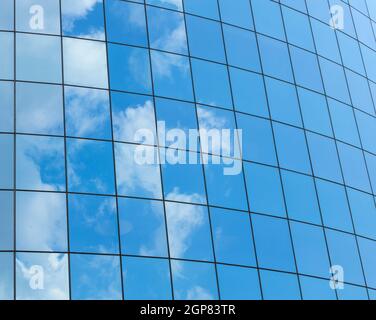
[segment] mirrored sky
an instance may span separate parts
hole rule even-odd
[[[159,300],[248,299],[376,299],[376,2],[372,0],[87,0],[39,0],[37,6],[32,0],[0,0],[0,300],[91,299],[97,300],[148,299]],[[242,140],[237,136],[231,146],[206,143],[201,131],[194,143],[177,144],[180,150],[170,150],[163,134],[173,129],[188,137],[190,130],[242,130]],[[344,289],[331,290],[330,266],[341,266],[345,272]],[[160,160],[177,154],[186,159],[204,159],[210,155],[215,163],[167,163]],[[345,18],[344,27],[332,28],[331,6],[340,6]],[[140,163],[135,155],[141,149],[153,159],[152,163]],[[238,175],[225,175],[230,163],[239,168]],[[147,139],[136,134],[146,128],[150,134]]]

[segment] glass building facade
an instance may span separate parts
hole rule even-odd
[[[126,299],[371,299],[376,298],[376,4],[375,0],[84,0],[0,0],[0,299]],[[161,132],[179,128],[180,132],[198,129],[237,129],[242,131],[241,157],[236,157],[235,144],[225,156],[220,149],[213,147],[209,153],[216,161],[185,164],[160,161],[172,148],[165,143]],[[179,145],[175,151],[186,157],[203,159],[208,155],[200,143]],[[153,162],[139,164],[134,156],[139,147],[158,158]],[[237,174],[227,175],[223,171],[231,161],[242,169]],[[147,129],[157,138],[152,141],[139,136],[140,129]]]

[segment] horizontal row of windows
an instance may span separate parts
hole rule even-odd
[[[140,299],[157,300],[182,299],[186,300],[237,299],[318,299],[323,300],[348,299],[376,299],[376,291],[360,286],[345,283],[342,290],[332,290],[328,280],[304,275],[297,275],[269,270],[260,270],[220,264],[212,264],[188,261],[129,257],[120,258],[116,256],[71,254],[68,260],[68,255],[53,253],[17,253],[14,260],[14,253],[0,253],[0,268],[4,291],[0,292],[0,298],[12,300],[14,296],[13,283],[13,266],[15,261],[16,265],[15,272],[15,297],[20,300],[25,299],[62,300],[71,298],[76,300],[85,299],[97,300],[104,299],[119,300],[123,298],[127,300]],[[43,271],[43,290],[38,290],[38,279]],[[34,284],[34,290],[30,283]]]
[[[186,14],[198,16],[251,30],[256,29],[260,32],[282,40],[286,39],[283,29],[283,24],[286,23],[287,33],[287,38],[299,36],[302,41],[305,36],[304,31],[309,31],[307,15],[322,23],[329,25],[331,20],[331,14],[329,5],[339,5],[343,8],[347,22],[344,27],[344,33],[356,38],[375,50],[375,40],[373,36],[374,21],[370,20],[369,16],[376,21],[376,7],[371,0],[360,0],[350,4],[353,9],[343,0],[285,0],[281,1],[259,0],[240,0],[235,3],[231,3],[227,0],[207,0],[203,3],[197,0],[173,1],[147,0],[146,4],[148,5],[147,20],[151,30],[156,26],[161,27],[161,23],[166,22],[163,16],[174,18],[177,23],[182,14],[171,10],[181,11],[185,9]],[[49,16],[43,28],[49,34],[59,34],[62,26],[63,35],[77,35],[100,39],[104,39],[105,21],[109,37],[124,39],[123,31],[137,33],[138,41],[145,40],[146,23],[143,0],[126,1],[120,0],[105,0],[105,7],[102,0],[86,3],[76,7],[74,0],[61,0],[61,7],[59,0],[48,1],[44,0],[39,3],[43,9],[45,14]],[[33,4],[31,0],[16,0],[16,31],[22,31],[41,32],[29,24],[31,14],[30,9]],[[4,0],[1,5],[0,29],[7,30],[14,30],[14,0]],[[298,29],[290,29],[290,27],[297,23],[302,27]],[[60,26],[60,7],[62,22]],[[106,12],[106,20],[104,16],[104,8]],[[280,10],[279,3],[283,4]],[[267,16],[264,11],[268,11]]]
[[[230,68],[230,79],[225,65],[198,59],[190,59],[185,56],[150,50],[151,65],[149,61],[149,50],[141,48],[114,44],[108,44],[109,80],[107,68],[106,45],[98,42],[69,38],[63,38],[64,69],[61,65],[61,38],[42,35],[17,34],[16,39],[16,80],[62,83],[63,75],[65,84],[102,88],[108,88],[108,83],[112,89],[146,94],[150,94],[154,91],[155,95],[191,101],[196,98],[197,102],[231,108],[233,104],[229,80],[234,83],[234,97],[238,91],[243,91],[246,85],[252,85],[251,81],[262,83],[260,76],[250,74],[246,69],[261,73],[257,48],[249,42],[249,48],[245,49],[243,40],[234,36],[229,37],[233,45],[227,46],[229,64],[242,69]],[[296,47],[289,46],[267,37],[259,36],[259,41],[263,71],[265,75],[290,83],[293,83],[321,94],[324,94],[374,115],[375,111],[373,101],[376,85],[360,75],[342,67],[324,58],[318,58],[314,55]],[[13,79],[13,34],[6,32],[0,32],[0,39],[3,49],[1,79]],[[374,68],[370,66],[368,75],[375,82],[376,76],[372,74]],[[291,53],[292,68],[291,70],[289,52]],[[41,53],[39,46],[45,47]],[[352,53],[348,56],[354,61]],[[90,57],[84,61],[82,57]],[[243,84],[243,79],[248,82]]]
[[[375,115],[372,97],[375,90],[374,82],[368,83],[364,75],[376,82],[373,67],[376,53],[352,39],[318,22],[318,39],[311,39],[310,46],[301,42],[309,39],[310,30],[301,31],[305,28],[291,28],[292,32],[302,31],[296,35],[292,35],[289,42],[307,50],[292,46],[288,46],[277,39],[267,37],[234,27],[220,24],[210,20],[189,16],[186,21],[190,55],[195,57],[221,63],[228,63],[233,66],[266,74],[323,93]],[[61,57],[60,38],[37,35],[18,34],[16,38],[17,58],[18,59],[16,79],[61,83],[63,69],[65,83],[98,87],[108,87],[106,49],[105,44],[68,38],[63,40],[64,68],[60,67]],[[193,90],[190,77],[191,64],[197,100],[226,107],[232,106],[230,88],[225,67],[189,59],[185,57],[152,50],[151,54],[155,94],[193,101]],[[149,56],[148,50],[111,44],[108,49],[111,88],[142,93],[151,93],[152,89]],[[150,10],[158,10],[163,13],[156,14],[157,33],[155,27],[149,31],[150,42],[145,31],[140,35],[137,31],[137,26],[127,27],[121,35],[125,34],[126,40],[108,38],[109,41],[122,42],[132,45],[147,45],[149,41],[151,48],[179,54],[188,54],[187,40],[184,17],[172,11],[151,7]],[[0,41],[4,43],[6,68],[0,78],[13,79],[12,46],[13,37],[11,33],[1,33]],[[211,79],[212,89],[223,92],[222,96],[213,98],[202,92],[208,89],[204,84]],[[116,0],[120,6],[144,6],[139,4]],[[47,74],[35,73],[47,64],[51,65]],[[311,49],[331,61],[320,57],[318,65],[316,56],[307,51]],[[123,72],[136,67],[138,76],[132,72],[124,76]],[[36,46],[43,44],[45,50],[44,57]],[[336,63],[343,64],[357,73],[346,70]],[[271,1],[261,0],[261,6],[270,5]],[[83,56],[94,56],[86,62],[81,61]],[[167,25],[160,31],[161,20]],[[302,24],[293,19],[291,25]],[[176,23],[174,14],[180,17]],[[132,19],[121,19],[132,23]],[[258,56],[260,46],[261,60]],[[200,72],[205,69],[205,76]],[[316,28],[313,22],[312,29]],[[117,32],[122,29],[116,28]],[[364,64],[367,69],[365,73]],[[146,10],[142,9],[141,14]]]
[[[157,100],[158,129],[155,121],[153,104],[149,98],[117,93],[113,95],[114,105],[112,115],[113,125],[111,130],[111,121],[105,92],[99,92],[96,103],[91,90],[69,89],[68,105],[65,109],[67,134],[72,137],[67,139],[67,148],[68,176],[73,169],[77,175],[97,176],[108,186],[99,193],[113,193],[113,173],[114,169],[113,158],[114,152],[118,171],[122,167],[137,167],[135,161],[130,155],[138,148],[136,144],[144,143],[144,138],[135,135],[141,129],[148,128],[156,139],[152,145],[158,144],[158,134],[161,139],[160,145],[162,154],[170,146],[162,135],[165,129],[180,128],[189,136],[189,129],[197,129],[197,125],[202,129],[242,129],[242,155],[244,160],[275,166],[308,175],[312,175],[371,193],[375,190],[376,147],[373,135],[376,122],[373,118],[360,114],[360,135],[363,141],[363,147],[373,153],[364,152],[360,149],[318,134],[280,123],[247,115],[234,113],[230,111],[201,106],[197,107],[165,100]],[[50,95],[45,90],[42,101],[37,97],[33,104],[36,108],[30,108],[30,98],[20,96],[28,102],[24,107],[17,105],[17,131],[32,133],[37,135],[17,135],[16,144],[16,166],[18,172],[30,162],[41,177],[40,180],[51,185],[47,190],[61,190],[65,183],[65,151],[64,138],[56,136],[42,136],[41,134],[52,134],[63,135],[64,124],[62,110],[52,101],[61,99],[56,87],[52,86]],[[1,155],[0,160],[0,188],[10,188],[14,185],[12,176],[14,140],[13,134],[0,134]],[[32,181],[24,182],[25,176],[19,175],[16,188],[35,189],[47,189]],[[180,154],[199,152],[200,148],[198,139],[196,144],[184,140]],[[341,115],[338,119],[338,132],[350,137],[348,124],[343,124],[343,109]],[[70,191],[98,192],[92,184],[88,190],[81,184],[76,191],[70,182]],[[95,162],[99,156],[102,161],[102,170],[95,170],[89,166],[91,162]],[[225,156],[222,151],[213,146],[209,150],[213,156]],[[4,126],[12,127],[14,117],[3,117]],[[146,149],[157,159],[158,148],[145,145]],[[113,133],[116,142],[114,151],[111,140],[103,141],[93,139],[111,139]],[[232,150],[228,156],[233,158],[236,153]],[[354,137],[359,141],[359,135],[354,133]],[[73,136],[91,139],[78,139]],[[184,164],[180,167],[190,168]],[[29,85],[23,89],[29,90]],[[56,174],[54,178],[49,176]]]
[[[148,118],[147,127],[156,131],[154,111],[157,113],[157,121],[165,121],[170,128],[197,128],[197,119],[194,104],[157,98],[155,111],[152,97],[141,95],[117,92],[111,92],[111,97],[106,91],[86,88],[64,86],[54,85],[18,82],[16,87],[10,82],[0,81],[1,104],[3,117],[0,121],[0,132],[14,132],[14,115],[16,120],[16,132],[32,134],[64,135],[64,109],[65,111],[66,135],[81,138],[90,138],[107,140],[111,139],[110,97],[112,102],[112,113],[114,140],[128,142],[140,142],[133,139],[138,127],[133,122],[133,128],[124,132],[122,126],[143,116]],[[223,128],[235,128],[235,116],[239,127],[245,135],[244,159],[275,165],[275,156],[261,157],[249,152],[253,135],[260,144],[266,143],[263,139],[267,139],[267,147],[273,149],[273,145],[269,115],[275,122],[291,125],[297,133],[302,128],[338,140],[358,148],[362,148],[372,154],[376,154],[376,145],[373,134],[376,129],[376,118],[350,107],[330,98],[326,101],[324,97],[299,87],[297,96],[294,86],[269,78],[265,78],[266,90],[268,94],[268,104],[261,95],[251,92],[254,102],[246,98],[240,100],[245,102],[237,106],[235,115],[230,111],[202,106],[198,108],[198,124],[205,128],[204,119],[209,112],[223,123]],[[265,90],[260,76],[249,73],[249,82],[256,91],[258,86],[260,93]],[[238,71],[234,70],[234,83],[242,81],[242,76],[238,79]],[[256,137],[255,132],[264,134]],[[14,114],[14,103],[16,103],[16,113]],[[14,102],[14,92],[17,96]],[[174,108],[174,113],[168,112]],[[273,127],[279,127],[274,123]],[[246,91],[241,91],[247,95]]]
[[[200,195],[184,193],[177,187],[166,197],[171,200],[166,202],[143,199],[73,194],[66,195],[61,193],[17,191],[15,199],[12,191],[0,191],[1,206],[0,229],[0,251],[14,250],[14,239],[17,251],[50,251],[65,252],[69,250],[73,252],[117,254],[180,258],[204,261],[213,261],[246,266],[256,266],[256,256],[260,267],[296,273],[294,258],[296,255],[298,271],[302,273],[327,278],[330,265],[340,265],[346,269],[347,282],[364,285],[356,242],[368,245],[361,251],[362,259],[368,261],[369,277],[371,282],[375,265],[376,244],[375,225],[376,225],[374,200],[371,196],[352,190],[347,190],[351,209],[351,214],[346,200],[345,190],[327,182],[317,181],[318,191],[322,212],[318,212],[317,203],[306,203],[316,201],[315,195],[301,192],[299,184],[294,184],[295,176],[284,173],[286,189],[286,202],[289,209],[289,218],[310,222],[305,224],[284,219],[283,211],[277,212],[272,216],[229,210],[188,203],[200,201]],[[278,210],[278,203],[272,203],[273,199],[266,195],[257,194],[258,198],[250,204],[256,208],[266,201],[269,205],[268,210]],[[325,226],[346,231],[342,232],[333,229],[323,228],[309,223],[320,223],[321,217]],[[356,238],[353,234],[353,225],[357,234],[364,236]],[[330,259],[326,250],[325,238],[328,242]],[[376,288],[376,280],[367,284]],[[257,180],[253,180],[253,187],[257,189]],[[16,230],[12,229],[16,221]]]
[[[33,9],[36,15],[43,13],[45,19],[30,19],[32,0],[1,0],[0,6],[0,52],[0,203],[0,290],[0,298],[83,299],[137,299],[296,298],[374,298],[376,286],[376,212],[375,201],[376,179],[376,111],[374,101],[376,97],[376,45],[374,31],[374,2],[329,0],[204,0],[167,1],[163,0],[105,1],[43,0]],[[237,175],[224,175],[225,164],[159,164],[167,148],[160,140],[162,129],[156,121],[164,121],[167,128],[196,129],[243,129],[242,159],[231,159],[242,171]],[[346,11],[345,30],[334,30],[329,26],[330,16],[329,4],[341,4]],[[340,264],[345,270],[345,290],[330,290],[329,267]],[[31,284],[35,265],[43,268],[46,290],[32,290]],[[141,145],[155,158],[154,164],[142,165],[133,156]],[[147,145],[135,136],[137,130],[146,128],[155,133],[157,140]],[[181,147],[183,156],[203,157],[198,145]],[[222,155],[214,147],[211,152],[217,158]]]

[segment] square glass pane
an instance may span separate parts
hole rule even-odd
[[[108,256],[82,255],[74,254],[70,256],[71,286],[71,296],[72,300],[121,300],[122,298],[121,271],[120,264],[120,258],[117,256]]]
[[[228,60],[228,62],[230,65],[249,70],[259,72],[261,71],[260,62],[256,40],[255,33],[251,32],[239,28],[231,27],[233,26],[224,25],[224,35]]]
[[[289,218],[310,223],[321,224],[320,210],[318,205],[316,191],[314,182],[311,177],[295,173],[282,170],[282,177]]]
[[[192,56],[218,62],[225,63],[225,54],[221,26],[218,22],[189,15],[186,16],[188,38],[190,47],[190,52]]]
[[[36,2],[33,0],[15,0],[16,4],[16,30],[18,31],[35,33],[52,34],[60,35],[60,4],[59,0],[39,0]]]
[[[280,176],[278,169],[266,166],[250,163],[245,163],[245,174],[247,185],[248,195],[250,203],[250,208],[252,212],[261,213],[277,216],[284,217],[286,214]]]
[[[12,33],[8,32],[0,32],[0,53],[1,57],[0,62],[0,78],[10,80],[14,79],[14,37]]]
[[[67,139],[67,155],[68,187],[71,192],[86,192],[104,194],[110,195],[115,194],[114,165],[112,143],[101,141],[94,141],[74,139]]]
[[[344,176],[345,184],[354,188],[362,190],[367,192],[371,192],[370,182],[366,165],[363,153],[361,150],[343,143],[338,143],[338,148]]]
[[[0,250],[13,250],[14,246],[14,215],[13,211],[14,209],[14,205],[13,192],[7,191],[0,191]],[[0,301],[1,299],[1,292],[0,294]],[[0,287],[1,289],[1,284]]]
[[[150,67],[149,54],[146,49],[110,44],[108,48],[109,61],[110,81],[111,89],[139,93],[151,93],[152,89]]]
[[[342,267],[345,271],[345,280],[346,282],[360,285],[364,285],[364,277],[363,275],[361,261],[360,261],[358,249],[355,237],[352,235],[336,231],[327,230],[326,234],[332,265],[338,265]]]
[[[107,56],[106,51],[106,44],[96,41],[74,39],[68,38],[64,38],[63,42],[64,54],[64,75],[65,83],[75,85],[102,88],[108,88]]]
[[[195,59],[192,59],[192,68],[197,102],[200,103],[215,106],[220,106],[228,109],[232,109],[232,103],[228,72],[226,67],[222,65]]]
[[[17,34],[16,39],[17,55],[16,53],[17,70],[16,79],[21,80],[56,83],[62,83],[61,50],[61,41],[60,37],[40,35],[21,34]]]
[[[297,85],[308,88],[317,92],[323,93],[323,87],[321,75],[316,55],[301,49],[291,46],[289,46],[295,78]]]
[[[261,298],[259,277],[256,269],[236,267],[235,266],[219,265],[217,266],[218,274],[220,291],[222,299],[227,300],[260,300]]]
[[[0,29],[3,30],[13,30],[14,28],[14,0],[2,0],[4,1],[0,1]]]
[[[158,52],[153,50],[151,53],[151,58],[153,70],[153,76],[155,93],[156,95],[189,101],[193,101],[193,95],[191,73],[189,59],[180,55]]]
[[[374,197],[371,195],[348,188],[347,192],[348,194],[352,216],[353,218],[355,229],[356,234],[372,239],[376,239],[376,208],[375,204]]]
[[[172,300],[171,282],[169,266],[168,260],[139,258],[125,257],[123,261],[124,295],[125,300]]]
[[[107,35],[108,41],[133,45],[143,46],[147,46],[147,38],[145,14],[145,10],[144,5],[126,1],[114,0],[105,0],[106,8],[106,15]]]
[[[327,247],[323,228],[317,227],[302,223],[292,222],[291,225],[291,230],[297,264],[297,266],[299,273],[325,278],[329,278],[330,276],[329,270],[330,266]]]
[[[301,298],[299,284],[297,276],[293,274],[282,273],[264,270],[261,270],[260,274],[262,284],[263,292],[264,299],[269,300],[300,300]]]
[[[116,171],[117,183],[117,190],[119,195],[142,197],[147,198],[162,199],[162,194],[161,179],[160,168],[158,160],[158,149],[147,146],[139,146],[120,143],[116,143],[115,146]]]
[[[225,159],[213,156],[213,162],[204,165],[205,169],[208,197],[208,201],[210,205],[218,206],[231,209],[248,210],[242,166],[242,161],[231,159]],[[230,161],[230,165],[224,163],[224,161]]]
[[[170,9],[182,11],[183,7],[182,0],[167,1],[163,0],[148,0],[144,1],[148,4],[149,4],[153,5]],[[142,2],[142,0],[137,0],[138,2]]]
[[[16,128],[17,132],[22,133],[47,134],[54,135],[64,135],[63,112],[63,98],[62,87],[57,85],[36,84],[26,83],[17,83],[16,88]]]
[[[299,107],[299,103],[297,97],[296,88],[290,84],[267,77],[265,78],[268,95],[269,105],[272,119],[293,125],[297,126],[302,127],[302,121]]]
[[[214,265],[212,264],[194,262],[178,261],[172,260],[172,271],[174,291],[175,299],[180,300],[214,300],[218,299],[218,291],[216,281],[216,275]]]
[[[339,163],[338,155],[335,141],[331,139],[318,135],[311,133],[307,133],[308,144],[312,161],[313,171],[315,176],[326,179],[341,183],[343,182],[340,164]]]
[[[272,1],[258,0],[252,0],[252,7],[254,16],[255,24],[255,29],[259,32],[267,35],[281,40],[285,40],[283,21],[282,16],[282,12],[280,8],[280,4]]]
[[[66,186],[65,171],[64,144],[64,139],[62,138],[35,136],[30,136],[18,135],[16,143],[17,149],[17,157],[16,161],[17,179],[16,183],[18,189],[36,190],[45,191],[64,191]]]
[[[376,252],[376,242],[368,239],[360,238],[359,239],[359,246],[363,264],[364,268],[365,277],[367,282],[367,285],[371,287],[375,287],[376,285],[376,277],[374,272],[376,264],[376,260],[375,256]]]
[[[14,145],[14,139],[13,135],[4,134],[0,134],[0,189],[12,189],[13,187],[14,176],[13,173],[14,163],[13,165],[14,157],[13,153]]]
[[[357,124],[355,120],[353,108],[332,99],[329,99],[329,106],[333,127],[336,140],[337,139],[350,144],[360,147],[360,142]]]
[[[148,19],[148,25],[150,41],[150,47],[152,48],[175,53],[186,54],[188,53],[187,46],[187,40],[185,26],[184,15],[180,13],[169,10],[151,7],[147,7]]]
[[[219,18],[218,5],[217,0],[207,0],[204,2],[200,0],[184,0],[184,6],[185,12],[198,15],[199,16],[210,18],[214,19],[219,20]]]
[[[0,289],[1,287],[0,294],[0,300],[4,301],[5,300],[13,300],[14,298],[14,254],[12,253],[0,253]]]
[[[263,69],[266,74],[279,79],[291,82],[293,82],[293,77],[290,60],[288,49],[286,43],[270,38],[264,36],[258,35],[258,38]],[[268,2],[262,0],[264,3]]]
[[[17,234],[16,244],[17,250],[42,251],[67,251],[67,223],[66,198],[65,194],[55,193],[18,192],[16,195],[16,236]]]
[[[86,138],[111,139],[111,120],[109,96],[108,92],[103,90],[73,87],[65,86],[65,111],[66,131],[68,136]]]
[[[212,208],[210,212],[212,224],[215,253],[217,262],[239,265],[252,266],[256,265],[250,221],[250,217],[248,213]]]
[[[103,7],[103,0],[86,1],[66,0],[62,0],[61,3],[62,25],[63,31],[63,35],[100,40],[105,40]]]
[[[234,104],[235,109],[238,111],[262,117],[269,118],[269,114],[264,83],[262,76],[255,73],[245,71],[240,69],[234,68],[229,68],[230,72],[231,81]]]
[[[156,109],[158,124],[159,145],[162,147],[171,147],[171,140],[167,141],[167,133],[169,132],[173,133],[177,129],[179,133],[184,132],[185,136],[189,138],[190,130],[197,131],[197,127],[196,106],[193,104],[183,102],[156,98]],[[184,146],[178,147],[184,150],[196,151],[196,152],[200,150],[199,140],[197,136],[197,139],[193,139],[185,142]]]
[[[253,18],[250,3],[248,0],[239,0],[235,2],[227,0],[220,0],[219,2],[221,14],[221,20],[226,23],[242,27],[248,29],[253,29]]]
[[[213,261],[213,248],[211,238],[210,222],[209,221],[208,211],[206,207],[179,203],[174,203],[166,202],[166,208],[167,226],[169,238],[170,252],[172,258],[177,258],[194,260],[209,261]]]
[[[69,286],[68,255],[66,254],[54,253],[16,253],[16,284],[17,300],[69,300]],[[43,290],[40,289],[43,284]]]
[[[328,284],[328,280],[324,280],[305,276],[300,276],[300,282],[302,290],[303,300],[312,300],[314,301],[319,300],[337,300],[336,291],[331,289]]]
[[[310,160],[304,131],[290,126],[284,125],[277,123],[273,123],[274,129],[278,154],[279,158],[280,166],[284,168],[300,172],[302,173],[311,174]]]
[[[303,48],[311,51],[315,51],[313,40],[311,33],[310,23],[309,18],[305,15],[289,8],[282,6],[282,10],[287,36],[288,42],[292,44]],[[299,28],[295,27],[299,24]]]
[[[153,100],[151,97],[125,93],[113,92],[111,94],[113,127],[114,137],[116,141],[136,143],[143,143],[153,145],[157,144],[157,139],[155,125],[155,114]],[[148,135],[142,134],[148,132]]]
[[[283,271],[296,272],[295,266],[293,248],[291,242],[288,223],[287,221],[283,219],[257,215],[253,215],[252,218],[255,238],[256,248],[258,256],[259,266],[263,268],[274,269]]]
[[[333,137],[332,127],[327,104],[325,96],[315,93],[311,91],[300,88],[298,88],[299,99],[300,103],[303,120],[305,129],[309,130],[329,136]]]
[[[349,232],[353,233],[354,232],[352,220],[350,213],[349,206],[346,193],[344,187],[333,183],[318,179],[316,179],[316,183],[317,189],[323,220],[324,225],[328,227]]]
[[[0,81],[0,114],[2,115],[0,119],[0,132],[13,132],[14,128],[14,84],[11,82]]]
[[[164,209],[163,203],[159,201],[144,200],[138,199],[118,198],[120,225],[120,229],[122,252],[124,254],[130,255],[167,257],[168,256]]]
[[[118,223],[117,222],[117,210],[115,198],[95,196],[75,195],[70,194],[68,198],[69,218],[70,250],[74,252],[97,253],[111,253],[115,254],[119,252]]]
[[[167,153],[166,154],[167,163],[162,165],[162,170],[164,186],[165,199],[173,201],[181,201],[190,203],[203,204],[207,203],[202,165],[198,163],[189,163],[189,159],[193,159],[200,156],[195,153],[190,153],[183,151],[176,151],[172,149],[161,149],[161,154]],[[175,159],[180,157],[184,160],[180,163],[175,163]],[[173,156],[169,155],[173,152]]]

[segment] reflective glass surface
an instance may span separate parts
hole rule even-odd
[[[85,300],[124,300],[289,299],[293,300],[372,299],[376,296],[376,2],[371,0],[45,0],[0,0],[0,300]]]

